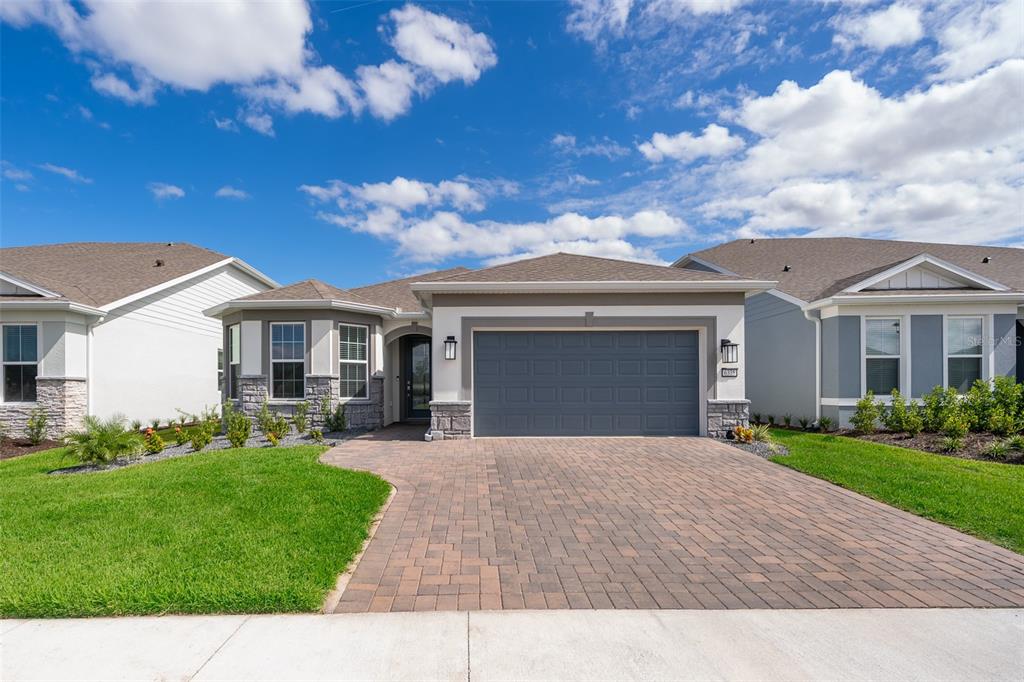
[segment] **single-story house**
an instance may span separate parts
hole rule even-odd
[[[1024,382],[1024,356],[1022,352],[1024,297],[1024,253],[1023,249],[848,238],[740,239],[682,257],[673,265],[684,270],[761,280],[778,280],[776,288],[746,298],[746,394],[756,415],[815,419],[825,416],[846,427],[856,402],[869,390],[886,400],[893,389],[917,399],[938,385],[966,391],[976,379],[1006,375]]]
[[[220,324],[202,313],[214,304],[274,288],[278,284],[241,260],[185,243],[69,243],[0,249],[0,343],[2,347],[2,393],[0,397],[0,420],[12,435],[22,435],[29,415],[39,408],[47,414],[49,435],[54,438],[78,427],[86,413],[106,417],[118,413],[143,422],[159,418],[163,423],[177,416],[178,409],[191,413],[219,405],[218,366],[222,338]]]
[[[774,280],[560,253],[477,270],[446,270],[346,291],[314,280],[236,298],[210,308],[206,313],[222,320],[226,361],[224,394],[254,416],[266,401],[272,410],[288,413],[297,402],[308,402],[313,424],[323,424],[324,412],[343,404],[348,426],[373,428],[399,421],[429,422],[431,439],[477,436],[721,435],[748,420],[744,324],[745,298],[774,288]]]

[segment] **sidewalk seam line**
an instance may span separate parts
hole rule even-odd
[[[190,681],[194,679],[206,666],[223,648],[237,633],[241,628],[245,624],[251,619],[252,615],[246,615],[238,625],[192,674],[185,678]]]

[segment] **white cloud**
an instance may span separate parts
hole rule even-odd
[[[73,182],[83,184],[91,184],[93,180],[80,174],[77,170],[49,163],[38,164],[38,168],[54,174],[60,175]]]
[[[720,157],[729,155],[742,148],[744,144],[742,138],[730,134],[727,128],[714,124],[709,124],[700,135],[696,136],[688,132],[682,132],[672,136],[658,132],[653,135],[650,141],[637,145],[640,152],[650,161],[656,163],[668,158],[684,162],[688,162],[701,157]]]
[[[4,178],[15,181],[26,181],[32,179],[32,172],[19,168],[5,160],[0,163],[0,167],[2,167],[2,173]]]
[[[580,145],[575,135],[560,133],[553,136],[551,144],[558,152],[579,157],[588,156],[600,156],[611,160],[628,155],[630,150],[607,137],[597,138],[591,138],[586,142]]]
[[[572,10],[565,21],[567,31],[601,47],[609,38],[618,38],[625,34],[633,17],[661,23],[684,21],[687,17],[720,15],[731,12],[746,4],[748,0],[571,0]]]
[[[394,23],[394,33],[390,41],[397,53],[406,61],[425,70],[441,84],[454,80],[460,80],[468,85],[476,82],[483,71],[496,65],[497,59],[490,38],[484,34],[475,32],[467,25],[422,9],[414,5],[408,4],[399,9],[392,10],[389,15]]]
[[[378,66],[362,66],[357,70],[359,83],[371,112],[377,117],[387,121],[405,113],[410,109],[413,95],[417,88],[416,77],[411,67],[391,60]]]
[[[185,197],[185,191],[181,188],[171,184],[160,182],[152,182],[147,185],[147,188],[157,200],[174,199],[179,199]]]
[[[268,114],[260,110],[251,110],[240,111],[238,117],[246,126],[259,133],[270,137],[274,137],[273,118]]]
[[[272,134],[273,122],[268,118],[274,109],[293,115],[304,111],[334,119],[348,113],[358,115],[368,103],[372,114],[388,119],[408,111],[413,91],[425,97],[437,86],[457,80],[470,85],[498,62],[490,38],[463,23],[409,4],[386,15],[384,32],[402,60],[358,68],[365,90],[330,65],[321,64],[308,38],[314,26],[307,1],[248,2],[237,0],[187,4],[164,0],[137,3],[96,0],[22,0],[0,4],[0,18],[18,28],[39,22],[55,30],[69,49],[83,56],[92,73],[91,84],[99,92],[133,104],[153,105],[160,89],[206,91],[219,84],[232,85],[247,102],[243,108],[251,112],[243,122],[262,134]]]
[[[359,185],[349,185],[337,180],[331,180],[325,186],[301,185],[298,189],[319,202],[336,201],[341,208],[386,207],[406,212],[422,207],[451,206],[459,210],[478,211],[484,208],[487,196],[506,194],[511,190],[505,185],[466,178],[460,178],[453,181],[445,180],[437,184],[408,179],[398,176],[390,182],[366,183]]]
[[[220,118],[214,117],[213,120],[217,129],[228,132],[238,132],[239,130],[237,123],[232,118]]]
[[[862,45],[881,51],[894,47],[911,45],[920,40],[924,34],[921,18],[921,9],[896,2],[885,9],[878,10],[862,15],[850,17],[842,22],[839,33],[835,36],[835,41],[847,49]]]
[[[251,198],[251,195],[247,192],[241,189],[236,188],[229,185],[224,185],[215,192],[215,197],[220,198],[226,198],[240,200],[245,200]]]
[[[969,4],[951,18],[939,33],[938,39],[942,49],[935,59],[935,63],[942,68],[935,78],[942,79],[960,79],[972,76],[1006,59],[1024,56],[1024,4],[1019,0],[1005,0],[998,5],[982,4]]]

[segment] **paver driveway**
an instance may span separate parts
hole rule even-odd
[[[538,608],[769,608],[1024,606],[1024,557],[708,439],[684,438],[482,439],[431,443],[392,439],[408,433],[400,427],[346,442],[323,455],[328,464],[377,472],[396,486],[396,494],[342,596],[337,612]]]

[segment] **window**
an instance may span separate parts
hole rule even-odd
[[[228,327],[228,372],[227,377],[228,383],[226,388],[227,394],[230,399],[240,399],[239,381],[240,369],[240,325],[236,324]]]
[[[954,388],[963,394],[973,385],[974,381],[982,377],[983,321],[982,317],[951,317],[946,320],[947,386]]]
[[[305,323],[271,323],[271,365],[272,369],[271,386],[271,397],[278,399],[302,399],[304,395],[304,387],[305,365],[304,361],[305,345]]]
[[[889,395],[892,390],[900,388],[900,318],[866,318],[865,323],[865,389],[871,391],[876,395]]]
[[[2,342],[3,364],[3,394],[5,402],[36,402],[36,380],[38,369],[38,329],[35,324],[27,325],[4,325]]]
[[[359,399],[368,397],[368,327],[360,325],[341,324],[339,328],[340,368],[340,394],[342,398],[352,398]]]

